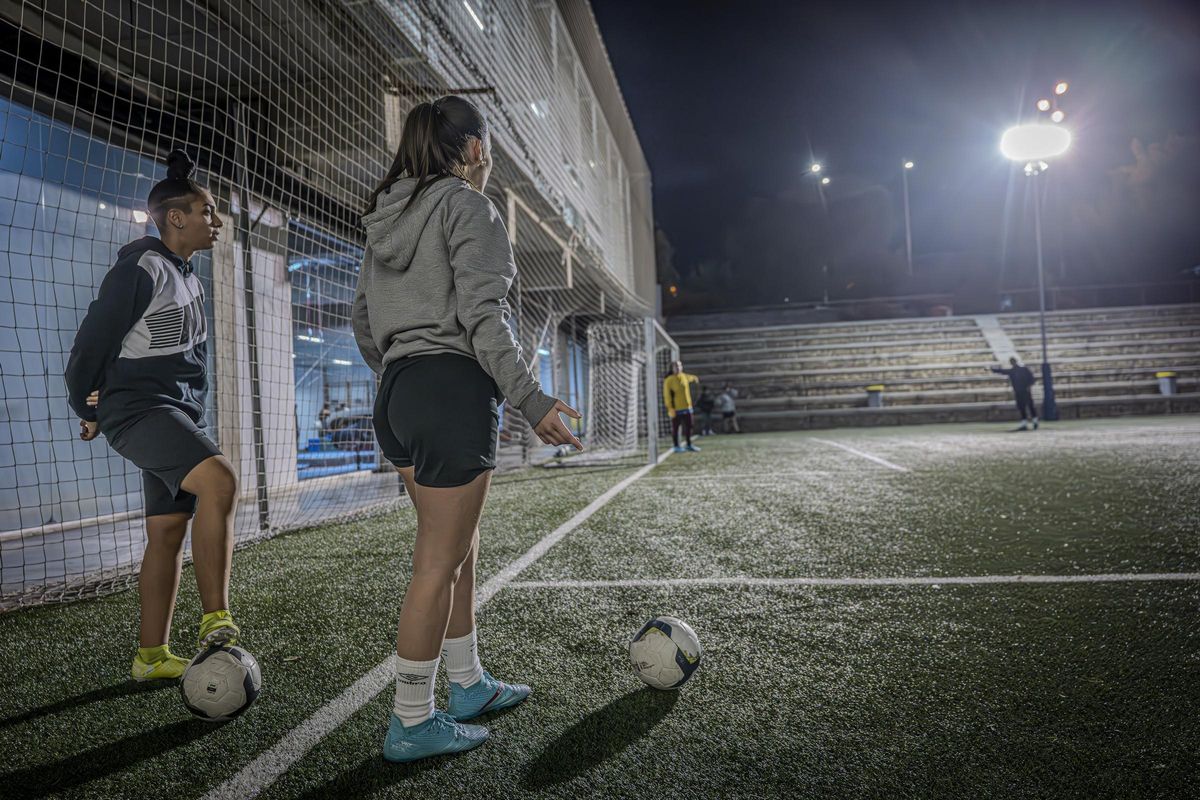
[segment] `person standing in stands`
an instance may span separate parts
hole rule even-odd
[[[714,434],[712,427],[712,420],[715,407],[715,402],[713,397],[709,392],[707,388],[702,388],[700,396],[697,402],[697,409],[701,412],[700,431],[700,436],[710,436]]]
[[[681,361],[674,361],[671,366],[671,371],[663,381],[663,400],[670,418],[675,453],[700,451],[691,441],[693,425],[693,406],[691,394],[691,383],[698,383],[698,377],[684,372]],[[679,433],[682,427],[687,447],[680,445]]]
[[[716,403],[717,410],[722,414],[723,433],[735,432],[733,433],[741,433],[736,414],[736,399],[739,393],[732,385],[727,383],[722,392],[717,398]]]
[[[1036,380],[1034,375],[1029,368],[1019,363],[1015,356],[1010,358],[1010,368],[995,367],[990,370],[994,373],[1001,374],[1009,377],[1014,393],[1018,412],[1021,417],[1021,423],[1019,429],[1023,431],[1027,429],[1030,421],[1034,430],[1038,430],[1039,422],[1037,411],[1032,396],[1031,389]]]

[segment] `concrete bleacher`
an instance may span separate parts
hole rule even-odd
[[[738,411],[746,430],[768,430],[929,422],[1013,420],[1016,415],[1008,380],[989,371],[1013,352],[1039,376],[1033,397],[1041,407],[1039,315],[1020,313],[981,317],[967,316],[674,331],[686,369],[716,392],[727,381],[739,389]],[[1061,418],[1200,411],[1200,304],[1049,312],[1047,316],[1047,343]],[[1162,395],[1156,372],[1176,372],[1178,394]],[[883,384],[883,407],[868,407],[866,386]]]

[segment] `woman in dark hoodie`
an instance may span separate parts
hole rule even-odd
[[[521,702],[531,693],[528,686],[502,683],[482,669],[477,652],[474,613],[478,526],[496,460],[499,402],[518,408],[545,444],[582,446],[559,417],[560,412],[577,419],[580,413],[541,391],[507,322],[511,313],[506,298],[517,271],[508,235],[497,209],[483,192],[491,170],[489,130],[477,107],[461,97],[447,96],[416,106],[408,115],[394,164],[370,198],[366,215],[367,246],[353,309],[353,330],[364,360],[382,377],[375,405],[374,427],[380,448],[401,474],[418,513],[412,577],[401,608],[397,640],[396,694],[383,756],[397,762],[470,749],[487,740],[487,728],[461,722]],[[448,714],[434,710],[434,676],[444,659],[450,683]]]
[[[234,538],[233,521],[238,493],[235,469],[205,432],[207,336],[203,288],[189,261],[195,252],[212,249],[223,225],[210,192],[189,178],[195,166],[185,152],[176,149],[167,158],[167,177],[152,188],[146,205],[160,233],[123,246],[78,329],[65,374],[70,406],[80,418],[80,438],[89,442],[103,432],[112,449],[142,470],[147,537],[139,578],[141,609],[140,646],[130,671],[137,681],[180,678],[188,660],[170,653],[168,641],[181,570],[183,544],[191,519],[192,551],[203,614],[199,631],[199,646],[234,643],[240,632],[229,611],[228,590]]]

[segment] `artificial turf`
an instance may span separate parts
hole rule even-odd
[[[494,737],[478,752],[401,767],[385,763],[379,750],[391,695],[386,690],[297,762],[262,797],[561,796],[1079,796],[1179,796],[1197,784],[1200,582],[1041,585],[597,588],[504,588],[480,614],[481,654],[494,674],[534,684],[532,701],[487,720]],[[985,424],[722,437],[700,441],[703,453],[675,455],[617,497],[521,575],[519,581],[718,577],[822,577],[1199,571],[1200,561],[1200,417],[1067,423],[1019,436]],[[214,726],[189,720],[173,688],[137,688],[124,681],[136,630],[136,593],[0,616],[0,796],[200,796],[273,743],[388,654],[406,574],[414,516],[407,510],[281,537],[237,553],[233,594],[246,645],[261,659],[267,691],[254,710],[233,724]],[[618,467],[525,472],[499,477],[484,516],[481,583],[634,469]],[[707,650],[694,681],[675,693],[643,689],[628,667],[627,638],[653,614],[674,614],[692,622]],[[174,641],[194,638],[197,605],[189,571],[184,578]],[[847,444],[909,469],[896,472],[816,440]]]

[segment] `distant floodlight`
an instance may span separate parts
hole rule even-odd
[[[1065,113],[1061,110],[1055,110],[1051,115],[1051,120],[1055,123],[1061,123],[1065,118]]]
[[[821,184],[824,185],[829,185],[831,181],[831,180],[828,176],[821,178]]]
[[[98,204],[98,208],[101,210],[105,210],[107,207],[105,203],[102,202]]]
[[[1056,95],[1062,95],[1066,93],[1070,85],[1065,81],[1060,81],[1055,87],[1054,91]]]
[[[815,174],[820,173],[822,169],[822,165],[818,163],[813,163],[810,168],[810,171]]]
[[[148,219],[148,215],[145,211],[137,210],[132,211],[132,216],[135,222],[139,224],[144,224]]]
[[[1027,124],[1013,127],[1004,132],[1000,144],[1000,149],[1003,155],[1011,160],[1025,162],[1043,160],[1061,155],[1067,151],[1071,142],[1071,134],[1066,128],[1054,125],[1034,124]]]
[[[1038,100],[1036,105],[1038,110],[1043,112],[1047,111],[1051,108],[1051,104],[1050,100],[1042,98]]]
[[[904,168],[907,169],[913,169],[915,165],[913,161],[909,160],[911,161],[908,161],[904,162]]]

